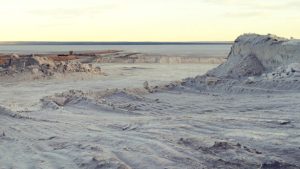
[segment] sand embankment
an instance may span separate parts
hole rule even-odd
[[[290,40],[269,35],[246,34],[237,38],[237,39],[233,45],[227,61],[219,66],[210,71],[204,76],[198,76],[194,78],[188,78],[182,81],[183,86],[187,86],[196,88],[200,90],[207,91],[230,92],[234,92],[238,93],[242,92],[246,92],[250,93],[255,92],[282,92],[300,90],[300,44],[298,40]]]
[[[101,72],[101,67],[96,67],[92,64],[89,64],[80,62],[76,56],[51,56],[53,55],[45,56],[37,56],[33,55],[29,56],[21,56],[14,54],[9,56],[2,56],[0,61],[0,77],[5,79],[6,78],[21,78],[24,80],[28,80],[44,78],[53,77],[57,75],[64,74],[80,72],[83,73],[87,73],[100,74]]]
[[[96,62],[101,63],[150,63],[169,64],[219,64],[224,63],[226,59],[225,58],[211,57],[187,57],[173,56],[153,55],[138,53],[119,52],[117,53],[105,55],[100,55],[96,58]]]
[[[208,73],[215,76],[221,76],[240,77],[255,75],[260,75],[265,72],[269,72],[273,71],[277,68],[283,66],[287,66],[291,64],[300,62],[300,40],[290,40],[272,35],[245,34],[237,38],[234,43],[228,57],[228,61],[217,68]]]

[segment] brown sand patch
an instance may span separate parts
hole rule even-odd
[[[0,63],[1,65],[6,63],[6,60],[4,58],[0,58]]]
[[[74,60],[78,59],[78,57],[73,55],[63,56],[59,56],[55,55],[57,56],[48,56],[48,58],[54,61],[67,61]]]
[[[2,65],[6,63],[9,58],[6,56],[2,55],[2,57],[0,54],[0,65]]]

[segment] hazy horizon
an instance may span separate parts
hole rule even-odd
[[[233,44],[233,41],[0,41],[0,45],[194,45],[213,44]]]
[[[288,37],[300,38],[300,2],[297,0],[267,0],[263,1],[257,0],[179,0],[154,0],[150,1],[142,0],[112,0],[108,1],[102,0],[79,0],[75,1],[69,0],[55,0],[49,1],[29,0],[25,1],[21,0],[0,0],[0,18],[3,26],[0,29],[1,41],[59,41],[76,42],[80,41],[97,42],[182,42],[209,41],[233,41],[238,36],[244,33],[273,34],[283,37],[290,38]]]

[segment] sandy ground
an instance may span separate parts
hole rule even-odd
[[[150,64],[132,65],[107,64],[101,66],[108,76],[94,77],[74,76],[64,79],[32,81],[27,81],[17,84],[1,82],[0,89],[1,93],[0,100],[1,106],[9,109],[0,108],[0,169],[21,168],[80,168],[89,169],[100,168],[106,169],[113,168],[120,169],[131,168],[135,169],[154,168],[160,169],[189,168],[197,169],[202,168],[256,168],[279,169],[300,168],[300,118],[299,114],[300,106],[300,93],[245,94],[203,93],[193,89],[171,90],[138,96],[134,96],[121,92],[106,96],[100,103],[97,99],[88,99],[80,98],[58,109],[53,109],[49,107],[41,109],[40,98],[73,89],[85,91],[99,91],[108,88],[125,88],[142,87],[144,81],[148,80],[151,85],[160,84],[203,73],[217,65],[154,65]]]
[[[217,66],[212,64],[138,64],[119,64],[98,64],[102,69],[105,75],[94,75],[82,73],[68,74],[68,75],[48,80],[25,80],[15,81],[15,78],[11,79],[1,79],[0,86],[1,95],[0,98],[0,105],[14,111],[19,111],[38,110],[40,107],[40,98],[73,89],[88,91],[87,90],[102,90],[110,88],[124,88],[143,87],[143,83],[147,80],[151,85],[155,85],[167,83],[170,81],[182,79],[186,77],[193,77],[199,74],[204,74],[208,70]]]

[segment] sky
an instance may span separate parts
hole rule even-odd
[[[232,41],[238,36],[244,33],[273,34],[285,37],[300,38],[300,0],[0,0],[0,41]]]

